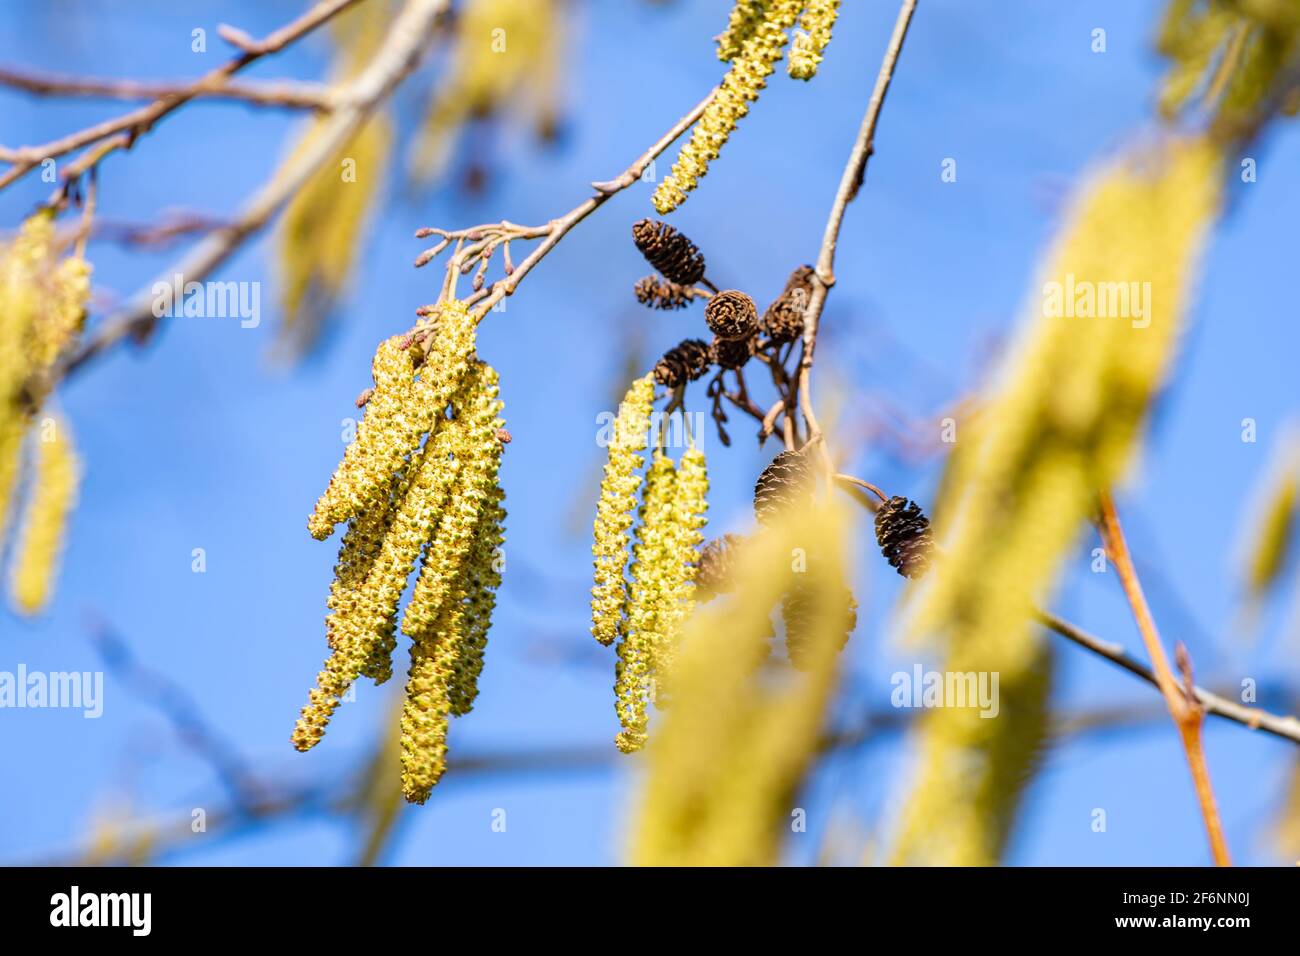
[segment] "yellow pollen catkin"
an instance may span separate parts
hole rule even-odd
[[[390,114],[379,110],[298,190],[285,209],[276,235],[279,249],[282,317],[275,336],[274,357],[291,362],[311,350],[319,341],[326,324],[350,278],[373,208],[382,194],[394,133]],[[392,13],[388,2],[363,3],[338,15],[331,24],[336,51],[331,75],[336,84],[354,78],[375,56],[390,25]],[[296,155],[308,149],[329,119],[315,118],[294,146]]]
[[[772,0],[765,8],[765,18],[744,41],[718,91],[693,129],[690,139],[680,152],[669,176],[665,177],[653,195],[652,201],[659,214],[666,214],[677,208],[696,187],[742,117],[748,113],[750,102],[755,101],[781,57],[788,38],[787,32],[794,24],[804,6],[803,0]]]
[[[617,748],[626,753],[640,749],[647,740],[648,706],[656,697],[655,681],[662,670],[660,659],[671,636],[667,629],[675,610],[671,605],[678,597],[674,584],[672,536],[674,493],[677,477],[674,462],[665,454],[657,451],[646,473],[637,542],[632,549],[633,557],[626,626],[617,649],[618,658],[615,670],[616,713],[623,728],[616,739]]]
[[[450,450],[456,477],[453,491],[440,513],[438,522],[424,554],[421,571],[402,622],[403,632],[417,639],[432,626],[462,572],[464,563],[473,546],[481,515],[488,506],[496,483],[502,445],[496,435],[502,425],[497,373],[487,364],[479,364],[471,375],[466,404],[456,412],[463,424],[456,432]]]
[[[823,58],[823,52],[831,40],[832,30],[838,15],[839,0],[810,0],[799,21],[799,29],[794,36],[788,64],[788,75],[794,79],[809,80],[814,76]]]
[[[392,475],[401,468],[406,457],[417,448],[423,435],[432,427],[435,417],[444,409],[467,370],[475,343],[475,318],[458,300],[443,305],[438,318],[437,334],[416,379],[411,348],[403,349],[404,336],[394,336],[380,345],[373,362],[374,389],[366,405],[366,413],[339,466],[307,523],[312,536],[322,540],[330,535],[337,524],[358,514],[381,499]]]
[[[595,573],[592,594],[592,634],[601,643],[607,645],[613,642],[620,632],[627,598],[624,572],[627,562],[628,534],[640,479],[635,473],[641,461],[640,454],[646,447],[654,387],[653,376],[649,374],[633,382],[620,406],[607,447],[607,456],[594,525],[593,553]]]
[[[31,616],[46,608],[52,590],[69,514],[76,500],[80,468],[68,425],[60,420],[49,420],[42,427],[36,441],[36,463],[33,484],[16,548],[12,582],[12,593],[15,605],[20,612]]]
[[[502,545],[504,541],[504,521],[507,513],[502,505],[504,493],[498,488],[481,518],[473,549],[465,569],[467,582],[462,621],[461,645],[456,664],[456,677],[449,695],[452,714],[462,716],[470,711],[477,696],[477,681],[482,670],[488,632],[496,602],[495,592],[501,582]]]
[[[741,51],[745,42],[763,22],[767,15],[770,0],[736,0],[725,31],[717,37],[718,45],[718,58],[725,62],[733,60]]]

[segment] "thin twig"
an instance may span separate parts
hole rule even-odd
[[[807,444],[816,444],[823,468],[828,478],[835,470],[814,409],[811,392],[811,376],[820,318],[829,289],[835,284],[834,260],[839,234],[847,206],[856,196],[863,181],[867,163],[874,150],[874,138],[880,115],[918,0],[903,0],[858,134],[845,167],[825,228],[813,278],[813,287],[806,310],[797,384],[800,408],[808,428]]]
[[[260,231],[292,196],[358,132],[381,101],[385,100],[399,82],[413,70],[428,47],[437,20],[448,8],[450,0],[409,0],[394,22],[381,48],[369,65],[343,88],[339,108],[329,115],[302,149],[293,153],[249,201],[236,219],[210,233],[186,257],[162,274],[162,281],[169,282],[174,274],[182,275],[186,283],[203,280],[226,261],[253,235]],[[78,369],[127,336],[141,337],[149,333],[157,319],[153,311],[152,282],[119,312],[108,317],[100,327],[59,369],[60,377]]]
[[[1231,861],[1210,779],[1201,736],[1204,712],[1195,695],[1179,685],[1170,667],[1152,615],[1144,595],[1111,495],[1107,491],[1101,495],[1101,516],[1100,527],[1103,543],[1113,563],[1152,663],[1155,678],[1179,733],[1192,775],[1215,862],[1219,866],[1231,866]],[[1183,669],[1190,685],[1190,659]]]
[[[698,121],[719,91],[715,88],[614,179],[591,184],[594,194],[562,216],[541,226],[521,226],[508,222],[481,225],[462,230],[448,231],[430,227],[419,231],[418,236],[436,235],[443,238],[468,241],[469,245],[455,251],[447,264],[447,279],[443,287],[443,296],[454,296],[456,278],[500,243],[537,238],[543,240],[499,280],[475,290],[465,301],[475,306],[475,312],[480,319],[505,297],[512,295],[529,272],[577,225],[612,197],[637,182],[652,162]],[[430,250],[417,259],[417,265],[427,264],[437,252]],[[439,243],[438,251],[446,247]],[[420,333],[418,326],[412,333]]]
[[[1261,730],[1281,739],[1300,744],[1300,719],[1294,716],[1275,714],[1260,708],[1249,707],[1197,686],[1191,688],[1196,700],[1206,713],[1234,722],[1253,730]],[[1122,645],[1104,640],[1046,610],[1034,609],[1034,617],[1044,626],[1081,647],[1107,660],[1159,689],[1160,685],[1154,672],[1144,664],[1129,655]],[[838,485],[864,507],[873,513],[879,509],[881,502],[877,499],[883,492],[864,480],[851,475],[837,474],[835,478]],[[859,488],[871,488],[877,498],[861,493]]]
[[[39,96],[61,96],[124,100],[158,100],[190,94],[194,98],[238,101],[260,106],[327,111],[333,109],[335,102],[328,87],[321,84],[292,81],[246,82],[227,82],[219,86],[195,89],[195,81],[146,81],[68,76],[0,67],[0,85]]]
[[[111,151],[131,146],[137,138],[179,107],[207,91],[224,87],[232,75],[265,55],[277,52],[325,23],[358,0],[321,0],[301,16],[263,39],[247,45],[240,54],[206,74],[184,90],[161,97],[153,102],[123,115],[91,126],[45,144],[15,149],[0,148],[0,159],[12,163],[11,168],[0,175],[1,190],[47,160],[99,143],[94,162],[98,162]],[[73,179],[89,167],[75,160],[64,172],[65,181]]]

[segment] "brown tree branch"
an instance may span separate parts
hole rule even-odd
[[[38,96],[80,97],[122,100],[161,100],[189,95],[195,98],[236,101],[262,106],[328,111],[334,108],[335,102],[328,87],[321,84],[285,80],[268,82],[227,82],[218,86],[196,89],[193,81],[148,81],[70,76],[0,67],[0,85]]]
[[[266,55],[277,52],[328,21],[359,0],[322,0],[297,19],[262,39],[245,44],[240,54],[205,75],[183,90],[163,96],[149,104],[115,118],[99,123],[44,144],[14,149],[0,148],[0,160],[11,163],[11,168],[0,174],[0,190],[9,185],[48,159],[58,157],[94,144],[99,146],[89,152],[93,159],[84,161],[85,156],[69,164],[63,174],[65,181],[73,180],[114,150],[129,147],[139,137],[176,109],[208,91],[224,87],[231,76]]]
[[[223,264],[252,236],[265,227],[272,218],[324,164],[330,161],[367,121],[374,110],[415,67],[428,48],[436,23],[449,7],[449,0],[408,0],[373,60],[358,75],[341,88],[339,104],[303,148],[289,156],[270,179],[248,200],[238,217],[209,233],[187,256],[160,275],[164,282],[177,273],[187,282],[203,280]],[[58,378],[73,372],[129,335],[139,338],[148,334],[158,319],[153,313],[152,283],[123,308],[107,318],[85,342],[59,366]]]
[[[805,313],[803,338],[796,389],[802,414],[808,427],[807,444],[815,444],[827,478],[835,470],[816,415],[811,396],[811,377],[820,319],[829,289],[835,284],[834,261],[840,230],[848,204],[856,197],[864,178],[867,164],[874,150],[874,137],[881,112],[918,0],[903,0],[858,134],[845,167],[825,228],[813,278],[813,287]]]
[[[1169,665],[1153,616],[1147,603],[1110,492],[1101,494],[1101,520],[1099,525],[1103,542],[1113,563],[1152,663],[1155,682],[1160,689],[1180,736],[1192,776],[1215,862],[1219,866],[1231,866],[1231,861],[1209,775],[1201,734],[1205,711],[1199,703],[1191,677],[1190,661],[1184,648],[1180,648],[1186,687],[1180,687]]]

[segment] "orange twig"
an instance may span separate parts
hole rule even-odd
[[[1110,493],[1102,493],[1100,531],[1107,553],[1113,562],[1149,655],[1156,680],[1179,732],[1192,776],[1214,859],[1217,866],[1231,866],[1231,861],[1210,779],[1201,736],[1201,729],[1205,712],[1194,693],[1190,657],[1180,642],[1175,653],[1184,679],[1181,687],[1171,669],[1139,579]]]

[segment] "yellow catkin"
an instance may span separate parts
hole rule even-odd
[[[996,715],[983,717],[978,702],[966,699],[959,708],[950,700],[926,712],[915,732],[919,766],[905,804],[891,858],[893,865],[958,866],[991,866],[999,864],[1019,806],[1046,742],[1053,659],[1050,646],[1040,641],[1031,663],[1010,679],[1001,674],[996,691]],[[977,674],[965,668],[978,663],[966,658],[948,660],[943,675]]]
[[[286,207],[277,231],[282,314],[274,348],[277,359],[294,360],[318,343],[327,319],[347,285],[365,235],[367,221],[382,192],[393,138],[393,122],[387,111],[375,113],[351,139],[303,185]],[[375,57],[391,24],[392,6],[387,0],[377,0],[348,9],[331,21],[331,34],[336,48],[330,77],[335,85],[355,77]],[[294,146],[295,154],[307,150],[329,120],[312,119]]]
[[[947,552],[927,577],[910,627],[913,634],[940,634],[985,670],[999,670],[1010,681],[1027,665],[1034,649],[1031,608],[1046,598],[1059,565],[1094,506],[1097,492],[1122,480],[1133,457],[1150,402],[1163,383],[1178,342],[1199,249],[1218,207],[1220,155],[1204,142],[1178,140],[1157,150],[1123,158],[1093,178],[1071,213],[1031,301],[1027,323],[977,426],[971,427],[953,457],[935,515]]]
[[[816,756],[835,683],[846,592],[841,586],[844,513],[829,507],[818,512],[789,514],[780,526],[760,535],[741,554],[736,571],[737,592],[730,599],[703,606],[686,623],[674,683],[673,702],[646,751],[648,775],[636,801],[628,856],[634,865],[770,865],[776,863],[803,778]],[[815,619],[810,622],[809,669],[760,673],[768,648],[771,610],[796,577],[791,557],[797,548],[827,556],[808,586],[817,594]]]
[[[316,346],[331,314],[351,277],[371,213],[383,190],[386,166],[394,138],[392,119],[384,112],[373,117],[328,161],[310,179],[287,206],[278,231],[282,317],[277,329],[275,349],[277,357],[291,361]],[[299,152],[308,149],[322,127],[316,120],[294,148]]]
[[[1297,524],[1300,520],[1300,441],[1293,434],[1285,440],[1277,461],[1270,469],[1265,488],[1256,507],[1256,516],[1249,529],[1242,573],[1247,594],[1256,600],[1270,589],[1282,573],[1292,550]]]
[[[417,639],[428,632],[460,579],[479,530],[481,515],[492,506],[502,446],[496,434],[502,425],[497,373],[487,364],[479,364],[472,373],[465,406],[457,410],[463,423],[450,449],[455,476],[454,489],[438,516],[438,523],[423,557],[421,571],[403,618],[402,632]]]
[[[770,0],[737,0],[729,17],[727,28],[717,37],[718,45],[718,58],[724,62],[733,60],[741,51],[745,42],[763,22],[767,15]]]
[[[719,90],[692,131],[690,139],[680,152],[669,176],[665,177],[653,194],[652,201],[659,214],[666,214],[677,208],[696,187],[742,117],[748,113],[750,103],[756,99],[781,57],[788,38],[787,32],[794,24],[804,6],[803,0],[773,0],[765,7],[766,17],[744,42],[722,82]]]
[[[1195,103],[1210,114],[1212,134],[1224,139],[1237,139],[1255,134],[1262,123],[1278,112],[1293,116],[1300,108],[1300,86],[1293,67],[1300,53],[1300,10],[1294,3],[1265,0],[1243,3],[1233,0],[1172,0],[1168,7],[1157,40],[1158,49],[1172,61],[1159,93],[1159,104],[1166,117],[1175,117]]]
[[[674,462],[665,454],[657,452],[646,472],[637,543],[632,548],[633,556],[626,625],[617,649],[615,690],[616,710],[622,729],[616,739],[617,748],[626,753],[640,749],[647,740],[648,708],[656,694],[655,681],[661,672],[660,657],[671,636],[667,631],[678,595],[674,586],[673,552],[671,543],[673,532],[676,474]]]
[[[671,553],[672,586],[675,596],[666,609],[663,631],[667,637],[657,657],[656,702],[661,704],[669,698],[681,628],[695,607],[694,595],[699,547],[703,540],[703,529],[706,523],[708,483],[706,458],[702,450],[692,445],[683,455],[679,463],[674,484],[673,519],[668,546]]]
[[[373,364],[374,388],[355,438],[310,517],[308,527],[312,536],[322,540],[330,535],[337,524],[361,513],[381,498],[393,474],[401,468],[407,455],[416,449],[463,379],[474,351],[476,320],[461,302],[453,301],[440,308],[436,335],[416,379],[411,348],[403,349],[404,336],[394,336],[379,345]]]
[[[507,105],[532,114],[540,131],[548,132],[554,128],[556,109],[556,74],[565,23],[556,10],[557,0],[468,0],[458,18],[455,46],[447,76],[440,82],[423,128],[411,151],[411,172],[416,181],[427,182],[444,172],[466,122],[492,115]]]
[[[478,693],[477,684],[482,668],[488,633],[496,601],[495,593],[501,582],[503,530],[506,513],[502,503],[505,494],[498,487],[481,517],[473,548],[465,566],[465,596],[461,622],[460,649],[456,664],[456,675],[449,692],[451,711],[455,716],[463,716],[471,710]]]
[[[12,593],[15,606],[21,613],[32,615],[44,609],[50,598],[62,548],[69,514],[76,500],[80,468],[69,428],[63,420],[50,419],[42,424],[35,437],[36,452],[35,473],[22,527],[16,545],[12,577]]]
[[[460,649],[456,635],[449,629],[436,638],[414,642],[410,649],[411,661],[401,721],[401,758],[403,794],[408,802],[424,804],[445,770],[447,747],[447,732],[451,711],[450,688],[454,680]]]
[[[90,265],[75,256],[55,262],[53,215],[47,208],[25,220],[16,237],[0,251],[0,341],[6,344],[0,351],[0,542],[3,542],[21,469],[22,439],[53,384],[47,376],[62,353],[73,343],[84,322],[90,291]]]
[[[692,446],[676,466],[663,452],[656,453],[647,471],[631,577],[626,628],[618,648],[615,689],[616,709],[623,730],[616,739],[616,746],[626,754],[640,749],[647,742],[648,704],[663,705],[668,698],[682,624],[693,608],[694,577],[707,506],[707,476],[703,452]]]
[[[823,53],[831,39],[833,27],[838,16],[839,0],[810,0],[799,21],[799,28],[792,43],[788,65],[788,75],[795,79],[808,80],[814,76],[823,58]]]
[[[609,645],[620,633],[626,601],[626,583],[624,577],[632,516],[640,480],[636,470],[641,462],[641,452],[646,448],[654,386],[653,376],[649,374],[633,382],[620,406],[607,447],[607,456],[594,525],[593,555],[595,572],[592,593],[592,634],[601,644]]]

